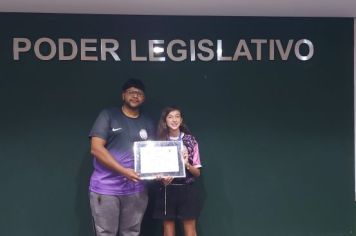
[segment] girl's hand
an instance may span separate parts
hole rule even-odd
[[[161,179],[162,183],[166,186],[170,184],[173,180],[175,178],[168,176],[166,177],[161,177]]]

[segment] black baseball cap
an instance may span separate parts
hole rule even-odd
[[[122,86],[122,91],[128,90],[127,89],[132,87],[142,90],[144,93],[145,91],[145,86],[141,80],[135,78],[131,78],[127,80]]]

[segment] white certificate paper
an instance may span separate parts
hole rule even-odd
[[[134,143],[133,149],[134,153],[134,166],[135,172],[139,175],[141,179],[154,179],[160,176],[168,176],[176,178],[184,178],[186,175],[184,161],[182,155],[182,151],[184,146],[182,141],[139,141]]]
[[[141,173],[149,173],[170,172],[178,172],[179,170],[178,153],[177,146],[148,146],[140,148],[141,156]]]

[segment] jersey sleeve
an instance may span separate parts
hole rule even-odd
[[[96,137],[103,138],[101,139],[107,140],[109,136],[110,132],[110,118],[109,114],[107,110],[103,110],[99,115],[96,120],[89,134],[89,138]]]

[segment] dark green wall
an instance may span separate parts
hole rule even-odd
[[[91,235],[90,214],[88,207],[87,190],[88,181],[92,168],[87,135],[96,116],[103,107],[120,104],[120,86],[129,76],[140,77],[147,85],[147,102],[144,109],[156,120],[162,107],[171,104],[178,104],[185,110],[185,120],[199,141],[204,169],[199,184],[203,193],[203,211],[198,223],[199,235],[206,236],[224,235],[259,236],[338,236],[351,235],[354,212],[354,193],[353,78],[353,19],[335,18],[283,18],[127,16],[24,14],[0,14],[2,25],[0,29],[0,187],[0,217],[1,235],[66,236]],[[209,62],[130,62],[128,58],[129,39],[141,40],[140,47],[150,39],[172,40],[176,38],[222,40],[232,52],[239,39],[261,38],[286,40],[307,38],[313,42],[315,49],[313,59],[303,62],[292,56],[288,61],[270,61],[264,56],[262,61],[219,62],[215,59]],[[57,60],[41,61],[29,53],[19,61],[12,60],[12,41],[13,37],[26,37],[34,41],[40,37],[61,38],[117,38],[120,42],[122,61],[88,62],[78,60],[63,62]],[[149,211],[144,223],[143,236],[160,235],[159,222],[150,220]]]

